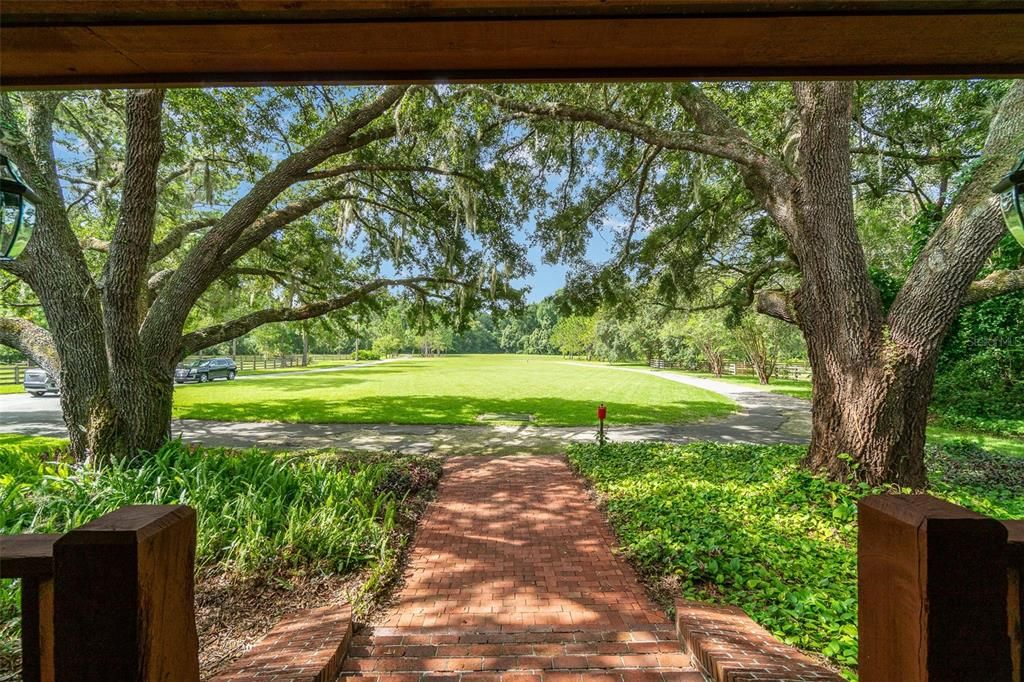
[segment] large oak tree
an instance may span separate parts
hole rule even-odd
[[[539,230],[551,257],[580,261],[590,228],[619,220],[613,258],[601,267],[580,264],[574,286],[608,298],[630,284],[628,273],[692,295],[706,269],[674,256],[678,250],[727,261],[740,252],[747,263],[723,262],[740,285],[732,293],[755,304],[760,312],[797,325],[806,340],[813,377],[813,432],[806,464],[839,477],[856,475],[874,483],[890,482],[917,487],[926,481],[923,455],[927,414],[941,342],[963,306],[1024,288],[1024,270],[998,270],[976,279],[1006,230],[990,187],[1010,168],[1024,145],[1024,82],[1006,87],[981,148],[973,155],[914,149],[898,136],[870,137],[871,149],[862,148],[862,127],[871,125],[854,106],[857,84],[850,82],[803,82],[791,84],[698,86],[693,84],[558,87],[512,86],[474,89],[475,93],[520,120],[513,129],[522,141],[526,163],[556,183]],[[917,188],[918,199],[932,203],[938,221],[891,302],[885,301],[872,276],[855,215],[855,158],[861,154],[943,165],[937,193]],[[726,237],[733,238],[731,246],[711,249]]]
[[[36,231],[25,253],[16,261],[0,263],[0,284],[15,306],[40,306],[46,324],[36,324],[26,315],[0,316],[0,342],[23,352],[60,380],[61,402],[73,454],[100,458],[154,451],[169,433],[174,366],[186,356],[274,322],[303,320],[347,310],[376,295],[402,289],[418,303],[410,308],[426,319],[440,308],[457,317],[486,302],[516,299],[507,281],[524,273],[523,249],[510,236],[507,224],[515,209],[500,199],[500,164],[480,159],[480,141],[460,134],[459,109],[430,88],[377,88],[61,93],[3,93],[4,151],[23,171],[35,205]]]

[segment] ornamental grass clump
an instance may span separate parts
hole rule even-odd
[[[151,455],[133,460],[115,460],[101,467],[63,462],[59,450],[0,445],[0,533],[64,532],[127,504],[188,504],[197,510],[197,566],[243,576],[292,568],[303,571],[341,574],[367,568],[367,582],[379,581],[378,573],[394,565],[401,546],[396,540],[404,514],[413,513],[403,505],[407,496],[434,487],[440,475],[440,463],[434,458],[393,454],[358,455],[328,452],[291,454],[194,448],[175,441]],[[8,654],[15,645],[18,619],[17,582],[4,580],[0,594],[0,642]]]

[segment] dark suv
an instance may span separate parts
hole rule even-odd
[[[224,378],[231,381],[236,377],[237,369],[235,362],[229,358],[211,358],[197,360],[187,365],[182,364],[176,368],[174,377],[175,383],[182,384],[188,382],[206,383],[218,378]]]

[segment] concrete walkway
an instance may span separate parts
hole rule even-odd
[[[268,422],[225,422],[190,420],[176,420],[172,426],[174,434],[187,441],[213,446],[279,449],[299,449],[329,447],[372,450],[388,449],[409,452],[433,452],[441,454],[512,454],[526,452],[554,452],[573,442],[595,442],[596,427],[553,427],[526,425],[402,425],[368,424],[299,424]],[[809,402],[800,399],[764,391],[756,387],[670,373],[634,368],[614,368],[619,371],[651,374],[662,379],[699,387],[727,396],[737,403],[739,411],[725,418],[693,423],[670,425],[617,426],[610,421],[608,436],[613,443],[652,440],[681,443],[703,440],[731,443],[752,443],[769,444],[806,442],[810,431]],[[57,397],[35,398],[26,394],[0,395],[0,431],[61,437],[66,435]],[[254,380],[304,373],[297,371],[250,377]],[[305,372],[346,371],[350,366]],[[572,363],[584,368],[592,368],[598,365]]]

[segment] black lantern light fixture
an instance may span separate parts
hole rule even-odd
[[[1009,231],[1020,244],[1024,247],[1024,150],[1021,155],[1015,167],[991,189],[999,195],[1000,206]]]
[[[6,156],[0,155],[0,260],[12,260],[18,257],[27,244],[34,228],[34,207],[28,197],[29,191],[14,167]]]

